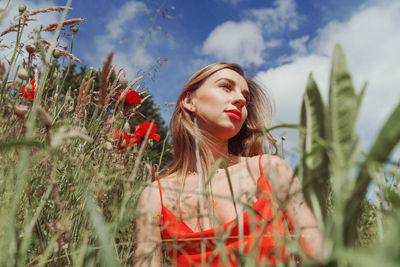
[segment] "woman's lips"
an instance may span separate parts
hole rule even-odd
[[[235,120],[240,121],[241,117],[241,112],[238,110],[227,110],[225,111],[229,117]]]

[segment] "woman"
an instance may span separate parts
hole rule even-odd
[[[263,130],[269,127],[271,116],[271,105],[265,92],[253,81],[247,78],[241,68],[237,64],[215,63],[200,70],[191,77],[180,94],[170,125],[175,153],[175,159],[169,171],[144,190],[139,200],[137,208],[142,216],[138,217],[136,227],[137,232],[136,267],[143,263],[161,267],[163,261],[162,244],[164,244],[171,264],[179,266],[237,266],[242,258],[237,255],[245,255],[247,260],[252,259],[259,264],[274,264],[291,260],[285,244],[292,238],[288,231],[295,233],[305,253],[309,258],[316,259],[320,258],[322,247],[322,239],[314,216],[302,196],[299,181],[285,161],[275,155],[261,154],[271,147],[276,147],[273,139],[269,134],[263,135]],[[227,165],[227,173],[221,166],[215,173],[209,172],[218,159],[223,159]]]

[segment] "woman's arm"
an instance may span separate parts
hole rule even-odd
[[[305,200],[301,189],[301,185],[298,178],[286,161],[278,157],[274,156],[269,159],[271,161],[266,163],[270,170],[270,179],[275,186],[271,187],[278,189],[273,191],[275,191],[279,202],[285,205],[285,213],[291,227],[293,227],[295,232],[299,234],[299,242],[305,254],[311,259],[319,262],[323,262],[323,239],[319,229],[318,224],[314,215],[310,208],[307,204]]]
[[[160,226],[159,228],[161,210],[160,205],[160,198],[157,191],[154,187],[150,186],[145,188],[138,201],[137,208],[138,217],[136,220],[136,247],[134,261],[134,267],[145,266],[157,267],[162,266],[162,256],[161,241]]]

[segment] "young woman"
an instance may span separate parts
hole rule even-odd
[[[200,70],[192,76],[182,90],[172,117],[170,127],[176,157],[169,171],[144,190],[139,200],[137,210],[141,213],[136,222],[137,242],[135,256],[136,266],[143,264],[153,266],[161,266],[163,261],[162,244],[164,244],[169,262],[175,266],[238,266],[243,259],[254,260],[254,264],[275,264],[292,260],[286,247],[288,243],[298,240],[306,255],[312,259],[321,259],[322,247],[322,239],[314,216],[304,200],[298,179],[285,161],[277,156],[263,153],[276,146],[272,137],[263,131],[270,126],[271,114],[271,104],[264,90],[255,82],[247,78],[241,68],[237,64],[215,63]],[[227,171],[220,166],[214,173],[210,170],[219,158],[226,162]]]

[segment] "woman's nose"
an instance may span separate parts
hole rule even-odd
[[[233,101],[233,103],[236,107],[240,108],[246,105],[246,100],[244,96],[240,93],[236,93],[238,94],[235,94]]]

